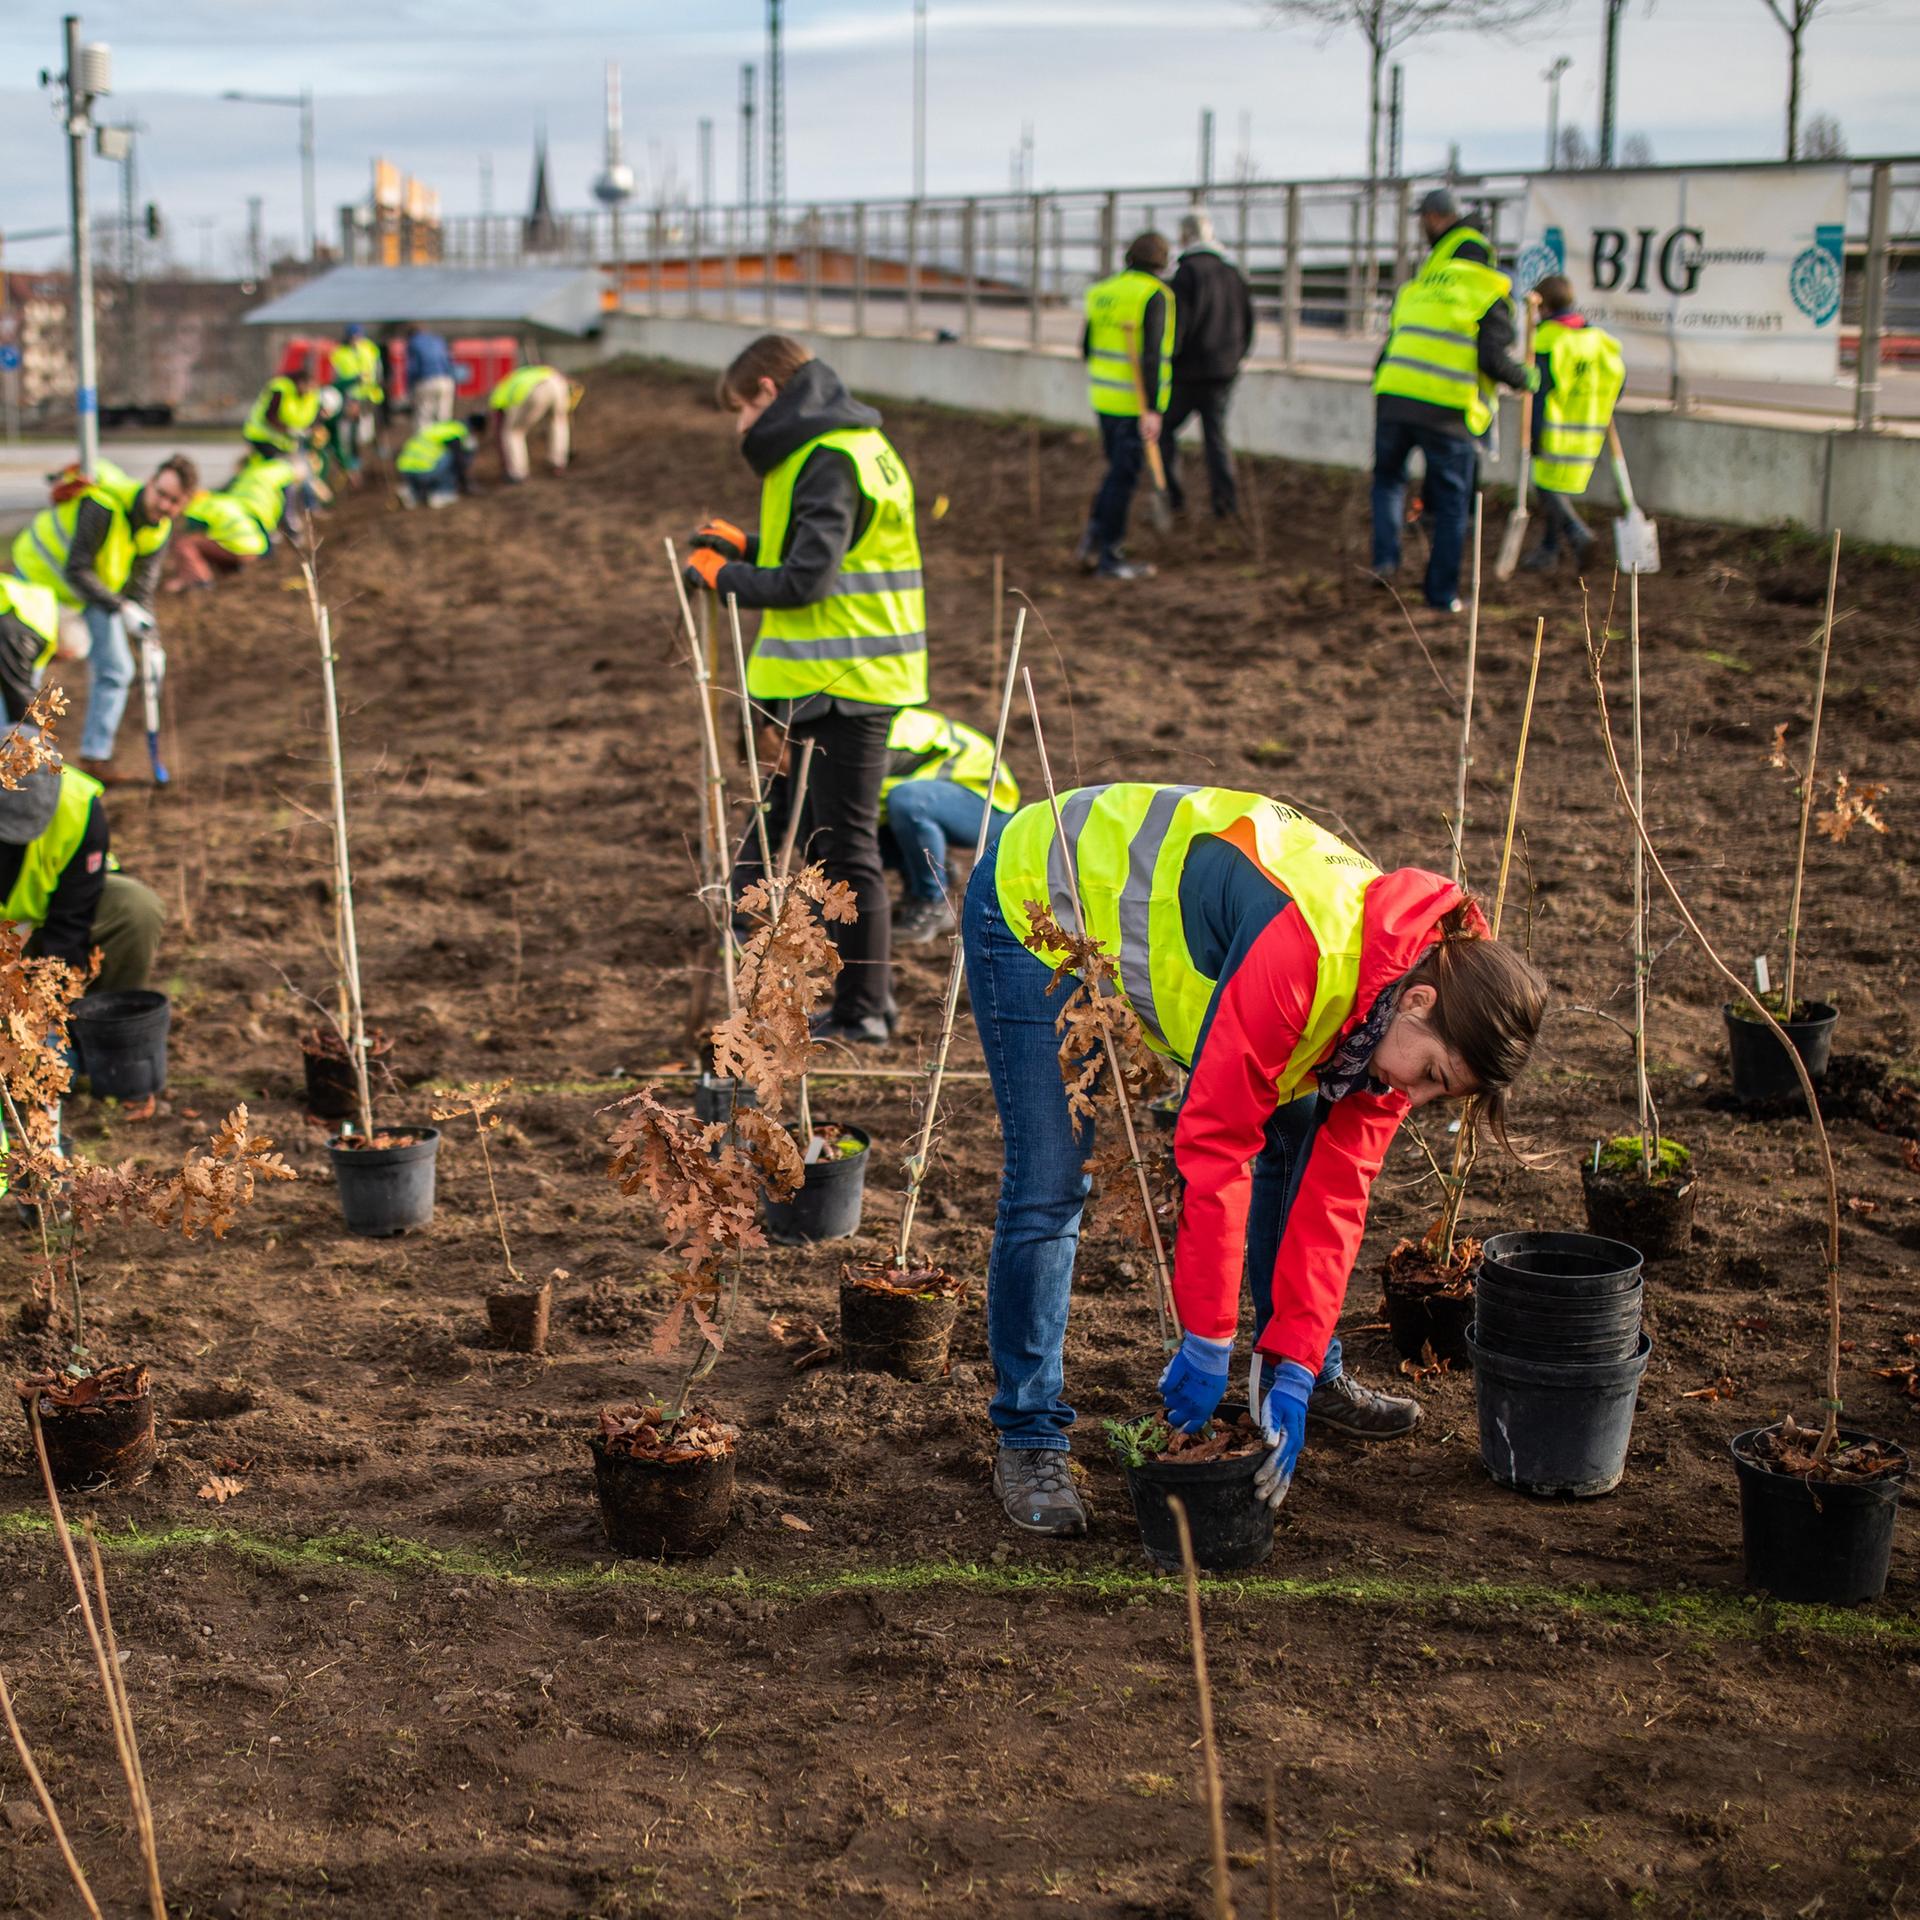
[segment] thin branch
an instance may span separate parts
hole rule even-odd
[[[1215,1733],[1196,1566],[1185,1503],[1176,1495],[1168,1495],[1168,1505],[1176,1526],[1184,1572],[1186,1602],[1197,1697],[1212,1859],[1212,1903],[1215,1920],[1235,1920],[1227,1844],[1223,1786]]]
[[[1810,739],[1802,787],[1802,803],[1793,887],[1786,936],[1786,974],[1781,1011],[1786,1022],[1794,1020],[1797,949],[1808,837],[1817,776],[1817,760],[1831,645],[1841,545],[1840,531],[1834,533]]]
[[[55,1806],[16,1717],[4,1674],[0,1671],[0,1709],[19,1758],[90,1920],[103,1920],[102,1913],[68,1838]]]

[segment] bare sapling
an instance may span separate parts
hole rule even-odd
[[[1652,1182],[1656,1160],[1656,1126],[1647,1067],[1646,1026],[1650,953],[1647,917],[1647,896],[1643,850],[1636,834],[1634,841],[1632,870],[1633,888],[1634,1057],[1636,1102],[1643,1181]],[[1642,666],[1639,608],[1639,571],[1629,576],[1633,804],[1637,813],[1644,819],[1644,772]]]
[[[1454,807],[1450,828],[1453,854],[1451,876],[1456,885],[1464,884],[1464,843],[1466,829],[1469,779],[1472,762],[1472,723],[1477,661],[1477,648],[1481,606],[1483,494],[1476,490],[1474,504],[1473,543],[1465,676]]]
[[[1049,994],[1071,977],[1075,982],[1055,1022],[1063,1041],[1058,1054],[1075,1132],[1096,1118],[1096,1096],[1103,1090],[1118,1114],[1125,1151],[1100,1154],[1089,1166],[1107,1203],[1118,1211],[1129,1173],[1139,1211],[1119,1211],[1115,1224],[1150,1251],[1154,1273],[1154,1300],[1161,1344],[1169,1352],[1176,1343],[1177,1318],[1157,1203],[1133,1120],[1133,1102],[1151,1092],[1160,1070],[1128,1001],[1121,995],[1117,963],[1089,933],[1076,875],[1068,862],[1074,929],[1062,928],[1048,902],[1025,902],[1031,928],[1024,944],[1055,967]],[[1057,842],[1064,845],[1066,837],[1029,668],[1020,669]]]
[[[1168,1505],[1176,1527],[1184,1575],[1186,1604],[1199,1719],[1203,1790],[1207,1807],[1212,1867],[1212,1904],[1214,1920],[1235,1920],[1225,1817],[1224,1791],[1215,1732],[1196,1563],[1185,1504],[1177,1495],[1168,1495]]]
[[[912,1230],[928,1167],[956,1022],[965,969],[964,944],[956,928],[953,941],[940,1036],[928,1073],[918,1141],[905,1166],[907,1180],[893,1266],[901,1273],[909,1272]],[[986,789],[988,800],[983,812],[974,850],[975,866],[983,859],[993,816],[992,796],[997,792],[1009,719],[1023,642],[1026,608],[1017,610],[994,739],[994,749]]]
[[[345,783],[330,612],[320,593],[317,570],[317,544],[310,525],[300,559],[313,627],[320,654],[331,789],[331,821],[341,989],[344,999],[346,1038],[352,1064],[361,1138],[370,1142],[375,1135],[368,1058],[368,1046],[354,910],[345,798]]]
[[[1585,641],[1589,675],[1596,699],[1604,750],[1620,803],[1627,814],[1648,863],[1704,957],[1747,1007],[1751,1017],[1767,1026],[1787,1052],[1813,1122],[1824,1174],[1827,1231],[1825,1248],[1827,1331],[1824,1377],[1824,1417],[1819,1437],[1807,1453],[1808,1470],[1828,1471],[1839,1440],[1842,1297],[1840,1271],[1840,1204],[1835,1159],[1812,1076],[1771,1009],[1746,980],[1723,960],[1669,874],[1650,835],[1615,746],[1604,676],[1605,634],[1596,642],[1589,628]],[[1789,1417],[1781,1431],[1789,1443],[1798,1432]]]

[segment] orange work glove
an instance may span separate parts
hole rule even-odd
[[[695,547],[683,572],[688,587],[696,589],[703,586],[710,590],[718,591],[718,575],[723,568],[732,563],[732,557],[711,548]]]
[[[705,549],[721,553],[730,560],[744,561],[747,557],[747,537],[743,531],[731,523],[716,519],[703,524],[692,538],[691,547],[696,550]]]

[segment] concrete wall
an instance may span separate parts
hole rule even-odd
[[[1639,503],[1649,512],[1753,528],[1790,523],[1820,533],[1839,525],[1855,541],[1920,548],[1920,435],[1859,433],[1763,421],[1623,410],[1619,429]],[[798,335],[833,364],[856,392],[1080,426],[1091,423],[1080,364],[1065,352],[868,337],[823,331]],[[1371,462],[1374,408],[1367,380],[1355,373],[1254,370],[1243,376],[1234,409],[1234,441],[1247,452],[1363,471]],[[602,357],[634,354],[712,370],[720,367],[764,328],[703,318],[611,316],[599,341]],[[1519,410],[1510,399],[1501,419],[1501,452],[1485,466],[1491,481],[1513,484]],[[1604,461],[1592,489],[1596,502],[1612,506],[1615,492]]]

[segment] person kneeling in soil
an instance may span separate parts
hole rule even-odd
[[[249,561],[266,555],[271,541],[249,502],[230,493],[202,490],[191,496],[169,547],[164,591],[175,593],[213,585],[216,577],[236,573]]]
[[[890,908],[879,839],[880,791],[889,768],[888,739],[898,709],[922,705],[928,693],[926,614],[912,481],[873,409],[852,398],[837,375],[792,338],[769,333],[750,344],[722,374],[716,396],[734,415],[742,453],[763,483],[757,540],[725,521],[710,521],[694,535],[686,583],[764,611],[747,666],[747,690],[760,724],[762,761],[776,770],[768,826],[774,846],[783,838],[790,792],[786,742],[812,737],[815,745],[798,845],[855,893],[858,920],[831,929],[843,961],[831,1010],[816,1017],[816,1037],[842,1043],[884,1044],[890,1038]],[[757,855],[744,849],[733,878],[735,897],[757,871]]]
[[[1005,1138],[1005,1161],[988,1274],[988,1336],[995,1369],[996,1496],[1016,1528],[1058,1536],[1084,1533],[1087,1515],[1065,1465],[1074,1413],[1063,1397],[1063,1346],[1093,1128],[1074,1129],[1060,1072],[1049,956],[1028,950],[1029,902],[1048,906],[1062,927],[1075,925],[1072,872],[1091,938],[1118,961],[1119,988],[1152,1048],[1191,1068],[1174,1140],[1183,1197],[1172,1284],[1184,1340],[1159,1381],[1169,1424],[1189,1434],[1205,1427],[1227,1392],[1243,1268],[1255,1303],[1247,1408],[1269,1451],[1254,1485],[1272,1506],[1284,1499],[1309,1421],[1364,1440],[1406,1434],[1421,1418],[1417,1402],[1367,1389],[1344,1372],[1334,1330],[1363,1233],[1369,1192],[1402,1118],[1430,1100],[1478,1095],[1477,1113],[1503,1142],[1506,1093],[1527,1062],[1545,1006],[1545,982],[1512,948],[1489,938],[1477,907],[1453,882],[1421,869],[1380,870],[1290,807],[1257,794],[1203,787],[1109,784],[1060,795],[1063,846],[1047,804],[1022,808],[972,874],[962,921],[969,990]]]
[[[402,484],[402,505],[443,509],[470,491],[470,469],[477,444],[476,429],[485,423],[477,414],[466,421],[434,422],[419,428],[404,444],[394,464]]]
[[[954,925],[947,892],[951,884],[949,842],[971,848],[978,842],[982,818],[989,813],[988,787],[995,774],[993,741],[978,731],[928,707],[902,708],[894,717],[888,736],[889,769],[880,791],[881,824],[889,831],[882,845],[883,858],[903,871],[906,893],[892,925],[894,938],[909,944],[933,940]],[[1004,764],[993,786],[987,844],[991,845],[1019,804],[1019,788]]]
[[[101,950],[101,967],[88,992],[147,988],[164,920],[162,903],[150,889],[120,872],[111,852],[109,826],[101,783],[72,766],[44,767],[27,776],[17,790],[0,789],[0,918],[34,928],[26,949],[30,956],[57,958],[84,972],[96,947]],[[27,740],[38,737],[37,728],[19,727],[15,732]]]

